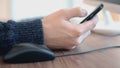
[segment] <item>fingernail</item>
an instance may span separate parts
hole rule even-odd
[[[82,16],[86,16],[87,15],[87,11],[85,9],[81,9],[81,12]]]

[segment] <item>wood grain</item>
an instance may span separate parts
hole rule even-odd
[[[1,59],[0,62],[0,68],[120,68],[120,49],[112,49],[108,50],[100,51],[96,52],[87,54],[79,55],[72,56],[66,57],[56,58],[56,59],[52,61],[42,62],[33,63],[19,64],[8,64],[4,63]],[[66,54],[75,52],[79,52],[88,50],[102,47],[107,46],[111,46],[120,45],[120,36],[109,37],[96,34],[92,33],[83,43],[76,48],[72,50],[68,51],[55,51],[56,54]]]

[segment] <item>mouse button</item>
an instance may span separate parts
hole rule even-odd
[[[30,52],[34,51],[32,52],[40,52],[38,53],[47,55],[51,56],[49,55],[53,56],[55,54],[51,51],[46,49],[39,48],[35,48],[25,47],[19,47],[17,48],[13,48],[5,55],[6,57],[4,58],[8,58],[16,56],[23,53],[31,51]]]
[[[8,56],[13,56],[18,54],[24,52],[29,49],[33,49],[35,48],[21,46],[22,47],[17,46],[15,47],[14,47],[4,56],[10,57]]]
[[[50,50],[46,45],[38,45],[39,48],[41,48],[45,49]]]
[[[33,48],[37,48],[48,49],[49,51],[49,48],[45,45],[41,45],[29,43],[19,43],[21,44],[17,44],[14,46],[18,48],[19,47],[24,47]]]
[[[55,54],[51,51],[43,49],[42,49],[39,51],[41,56],[40,57],[45,59],[49,58],[54,59],[55,58]]]
[[[41,49],[40,52],[47,55],[55,56],[54,52],[53,52],[49,50]]]
[[[20,43],[18,44],[17,44],[13,47],[26,47],[24,46],[29,47],[35,47],[37,45],[30,43]]]
[[[7,55],[4,57],[4,61],[7,62],[16,63],[20,63],[33,62],[38,62],[43,61],[54,60],[55,58],[55,56],[53,52],[43,49],[38,49],[40,50],[36,49],[27,49],[27,50],[23,52],[13,56]]]

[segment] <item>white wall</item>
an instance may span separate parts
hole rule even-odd
[[[24,18],[28,18],[41,16],[45,16],[53,12],[62,8],[67,8],[72,6],[73,0],[11,0],[12,2],[11,1],[12,5],[11,9],[12,7],[11,13],[12,11],[12,19],[17,20],[23,19]]]

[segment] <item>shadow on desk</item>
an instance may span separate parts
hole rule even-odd
[[[0,60],[0,68],[120,68],[120,49],[116,48],[118,49],[112,49],[101,51],[99,51],[87,54],[79,55],[72,56],[66,57],[62,57],[56,58],[56,59],[52,61],[42,62],[33,63],[17,64],[6,64],[2,62],[4,61]],[[62,54],[66,54],[71,53],[84,51],[93,49],[107,46],[111,46],[120,45],[120,36],[110,37],[99,35],[92,33],[83,43],[76,48],[72,50],[68,51],[55,51],[55,52],[57,55]]]

